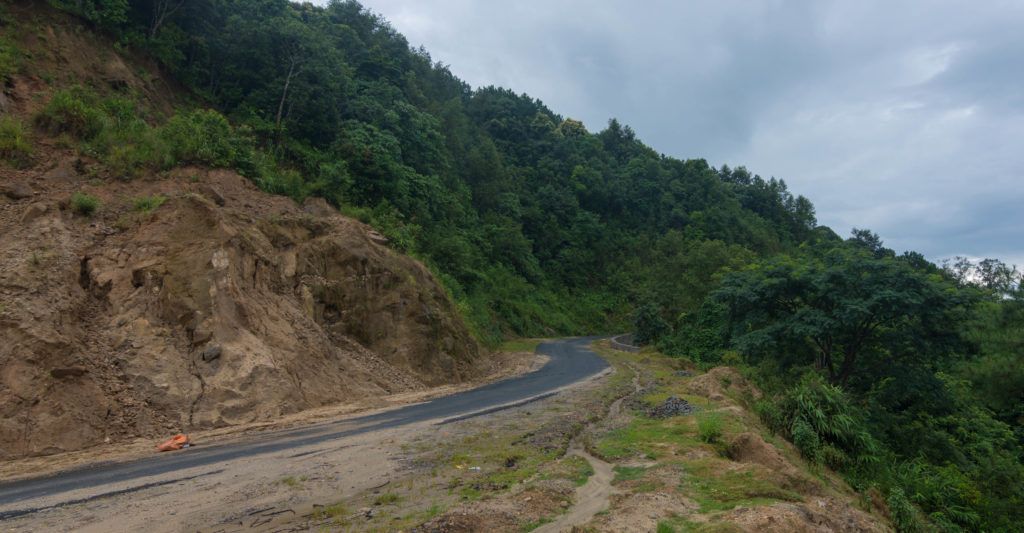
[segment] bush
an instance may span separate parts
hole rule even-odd
[[[864,422],[842,390],[827,383],[816,373],[810,373],[771,406],[760,404],[757,410],[762,419],[771,430],[789,437],[801,452],[803,456],[813,463],[823,463],[833,468],[838,469],[878,462],[879,447],[868,431]]]
[[[57,91],[36,118],[38,124],[52,134],[67,133],[81,140],[91,140],[98,136],[106,126],[106,117],[103,111],[99,108],[96,97],[92,93],[81,88]]]
[[[6,38],[0,37],[0,83],[6,80],[20,69],[21,59],[21,53],[17,46]]]
[[[899,533],[915,533],[924,529],[918,515],[919,513],[915,506],[910,502],[901,488],[895,487],[890,492],[886,501],[893,524]]]
[[[134,198],[132,204],[135,211],[143,213],[149,213],[159,208],[162,204],[166,202],[167,198],[161,195],[155,195],[151,196]]]
[[[718,441],[721,437],[723,433],[723,424],[720,415],[711,412],[699,414],[697,418],[698,428],[698,435],[701,440],[707,443],[713,443]]]
[[[51,0],[52,4],[56,7],[79,16],[103,29],[112,30],[127,22],[130,10],[128,0]]]
[[[240,153],[252,149],[245,140],[234,132],[230,124],[224,116],[212,110],[198,110],[185,113],[180,113],[171,118],[161,129],[160,137],[167,146],[171,157],[170,165],[191,164],[204,164],[221,167],[232,167],[239,158]]]
[[[9,116],[0,117],[0,158],[17,167],[21,167],[31,163],[32,147],[27,129],[21,121]]]
[[[655,304],[648,303],[638,308],[634,316],[634,343],[642,346],[656,342],[666,335],[671,333],[669,326],[666,321],[662,318],[660,310]]]
[[[77,192],[71,197],[71,207],[73,212],[82,216],[91,216],[96,212],[100,205],[99,200],[95,197],[85,193]]]

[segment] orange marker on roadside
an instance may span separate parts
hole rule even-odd
[[[178,434],[156,447],[158,452],[174,451],[179,450],[189,445],[190,441],[188,436],[184,434]]]

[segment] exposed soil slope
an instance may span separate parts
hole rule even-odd
[[[365,225],[342,216],[321,200],[298,206],[292,200],[266,194],[232,171],[185,168],[125,181],[70,146],[75,143],[34,130],[31,160],[19,169],[0,163],[0,458],[50,454],[128,438],[266,420],[308,408],[465,381],[483,371],[477,347],[443,289],[423,265],[388,248],[384,239]],[[81,85],[95,91],[131,94],[155,123],[192,98],[144,59],[120,53],[111,43],[42,3],[14,2],[7,9],[5,34],[16,41],[22,56],[21,68],[0,85],[0,112],[28,124],[57,88]],[[93,217],[75,214],[68,201],[78,191],[97,197],[101,206]],[[144,197],[166,199],[153,210],[139,210],[133,200]]]
[[[0,456],[36,455],[81,448],[112,439],[202,427],[214,427],[266,419],[307,408],[471,378],[477,349],[443,290],[421,264],[389,250],[367,226],[340,216],[324,204],[308,202],[304,209],[288,199],[266,195],[232,172],[189,169],[163,179],[85,184],[68,160],[47,171],[0,171],[7,194],[0,202],[0,337]],[[74,216],[63,201],[80,188],[100,198],[104,207],[96,218]],[[160,194],[168,200],[150,215],[131,211],[130,198]]]

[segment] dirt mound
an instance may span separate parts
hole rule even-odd
[[[742,433],[731,442],[727,451],[730,458],[738,462],[759,464],[773,470],[779,471],[795,469],[781,454],[776,448],[765,441],[760,435],[753,433]]]
[[[481,502],[475,502],[461,506],[414,529],[413,533],[462,533],[508,531],[523,531],[523,524],[537,523],[540,518],[568,507],[574,492],[572,484],[564,480],[550,480],[540,482],[528,489],[516,494]]]
[[[660,520],[670,517],[687,515],[695,511],[698,507],[696,503],[676,495],[663,492],[643,492],[626,495],[613,496],[611,512],[601,514],[580,531],[596,531],[614,533],[636,532],[638,533],[655,531]]]
[[[46,169],[19,171],[0,168],[0,181],[11,194],[0,195],[0,383],[0,457],[9,458],[74,450],[114,440],[264,420],[313,407],[465,380],[475,374],[478,350],[445,292],[422,264],[389,250],[377,233],[321,204],[299,206],[287,198],[268,196],[234,172],[182,169],[160,179],[132,181],[89,181],[78,173],[75,159],[66,155]],[[102,207],[93,219],[74,215],[66,200],[79,190],[98,197]],[[161,197],[166,201],[149,213],[134,208],[132,198]]]
[[[713,401],[722,401],[731,393],[742,398],[760,399],[762,393],[737,371],[730,367],[716,367],[706,373],[693,378],[686,386],[690,393],[706,397]]]
[[[830,498],[814,498],[805,503],[781,503],[765,506],[736,508],[721,517],[721,521],[730,523],[747,532],[782,533],[810,533],[825,532],[844,533],[881,532],[892,531],[876,518],[846,503]]]

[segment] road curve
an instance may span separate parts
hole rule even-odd
[[[0,483],[0,520],[33,512],[33,508],[11,509],[12,505],[42,497],[50,498],[71,491],[96,488],[115,483],[142,488],[148,485],[154,476],[197,467],[230,469],[230,460],[262,454],[274,453],[330,441],[339,438],[433,420],[441,421],[455,419],[474,413],[498,410],[502,406],[546,394],[599,373],[608,367],[608,363],[587,348],[595,337],[556,340],[540,344],[536,352],[549,356],[549,361],[537,371],[452,395],[375,414],[292,429],[264,432],[248,436],[244,442],[192,447],[186,451],[156,455],[127,462],[96,464],[43,477]]]

